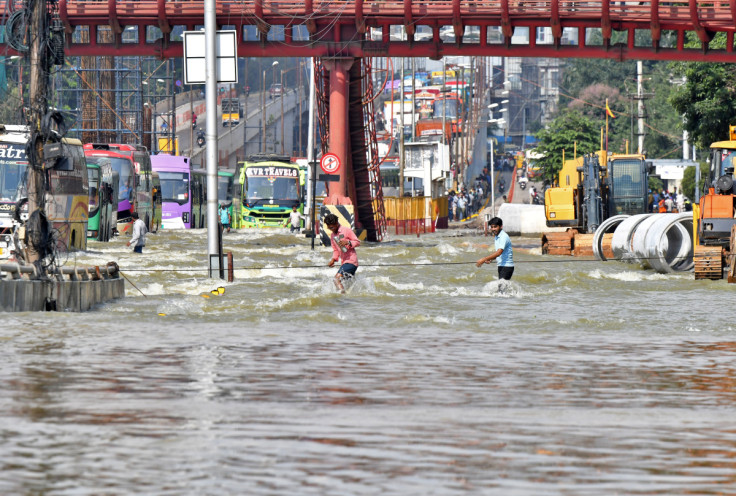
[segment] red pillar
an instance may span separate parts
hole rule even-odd
[[[327,183],[328,195],[324,202],[325,204],[338,205],[353,204],[347,189],[347,178],[352,177],[349,141],[349,124],[348,117],[349,105],[348,101],[350,80],[349,71],[354,61],[354,58],[337,58],[322,61],[330,74],[329,117],[329,151],[340,157],[341,167],[338,173],[340,181]]]

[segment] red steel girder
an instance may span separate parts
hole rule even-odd
[[[263,42],[239,40],[238,53],[242,56],[276,56],[383,55],[440,57],[444,55],[494,55],[536,57],[598,57],[626,59],[733,61],[733,34],[736,30],[736,0],[711,1],[691,0],[621,2],[608,0],[537,0],[532,2],[512,0],[358,0],[336,2],[332,0],[306,0],[300,3],[289,0],[236,0],[216,2],[216,13],[219,26],[234,25],[239,33],[248,25],[258,26]],[[59,14],[69,35],[79,26],[89,26],[92,35],[99,26],[111,26],[116,33],[128,26],[139,27],[139,42],[134,44],[120,43],[115,49],[116,55],[155,55],[164,57],[181,56],[181,44],[170,40],[172,26],[184,26],[191,30],[204,23],[204,0],[59,0]],[[430,26],[434,31],[434,42],[394,41],[388,38],[388,28],[394,25],[405,26],[409,35],[418,24]],[[560,46],[559,41],[565,28],[577,29],[583,41],[588,28],[600,29],[604,39],[603,46]],[[67,55],[109,55],[112,46],[98,43],[94,35],[87,44],[66,44]],[[346,28],[361,35],[373,27],[383,27],[383,39],[379,41],[363,41],[339,35]],[[546,27],[552,30],[556,46],[536,45],[533,41],[535,30]],[[529,45],[510,45],[510,39],[517,27],[528,27],[531,33]],[[634,47],[633,40],[634,30],[651,30],[653,47]],[[707,49],[707,44],[718,31],[727,33],[729,44],[723,51]],[[291,27],[305,24],[313,36],[309,43],[290,39]],[[684,48],[684,34],[693,31],[706,48],[697,53]],[[662,31],[675,31],[679,43],[673,49],[659,48]],[[275,43],[264,40],[273,25],[287,26],[285,39]],[[613,30],[628,31],[629,42],[626,47],[609,46]],[[483,35],[478,43],[466,43],[462,37],[467,26],[477,26]],[[457,37],[453,43],[442,43],[437,34],[441,26],[452,26]],[[146,26],[158,26],[164,34],[161,40],[149,43],[145,38]],[[500,27],[504,42],[499,45],[488,43],[489,27]],[[0,9],[5,9],[10,0],[0,0]]]

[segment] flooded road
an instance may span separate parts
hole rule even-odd
[[[662,275],[626,264],[539,255],[538,240],[514,238],[516,270],[510,285],[498,288],[495,263],[478,269],[473,263],[489,250],[491,239],[462,230],[423,236],[392,236],[389,242],[359,246],[358,280],[345,296],[334,293],[328,248],[309,249],[309,240],[274,230],[254,230],[225,234],[225,247],[234,253],[236,280],[230,284],[206,278],[206,232],[169,232],[151,235],[142,258],[124,249],[125,239],[93,244],[76,261],[84,265],[117,260],[123,272],[141,291],[126,283],[127,298],[84,314],[1,314],[0,390],[0,494],[88,495],[111,494],[202,495],[447,495],[736,494],[736,334],[731,313],[733,288],[724,281],[694,281],[691,274]],[[223,296],[200,296],[219,286],[226,288]]]

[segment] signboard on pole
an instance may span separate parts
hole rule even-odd
[[[333,153],[327,153],[322,156],[320,162],[320,166],[323,171],[327,174],[334,174],[338,172],[341,165],[339,157]]]
[[[204,84],[206,75],[205,54],[205,31],[183,31],[184,69],[184,84]],[[217,30],[216,35],[216,71],[218,83],[238,83],[237,58],[237,30]]]

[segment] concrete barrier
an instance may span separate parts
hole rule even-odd
[[[62,269],[55,278],[49,279],[9,278],[4,276],[9,273],[0,271],[0,311],[7,312],[17,312],[54,310],[80,312],[89,310],[102,303],[124,297],[125,293],[124,280],[117,275],[117,265],[113,270],[110,266],[101,268],[104,279],[91,279],[95,274],[95,269]],[[73,280],[62,280],[62,272]],[[18,271],[11,267],[13,276],[18,277]]]
[[[546,226],[545,207],[541,205],[535,205],[511,203],[503,203],[497,211],[497,216],[501,218],[503,222],[503,229],[510,235],[538,235],[550,232],[564,232],[566,228],[550,228]]]

